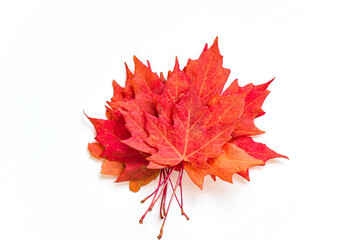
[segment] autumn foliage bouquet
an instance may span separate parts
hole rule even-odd
[[[159,76],[151,70],[149,62],[145,65],[134,56],[135,70],[133,75],[125,63],[127,76],[125,87],[120,86],[113,80],[114,95],[106,108],[107,121],[88,117],[98,133],[95,138],[96,142],[88,144],[88,148],[93,156],[103,160],[101,173],[118,176],[115,182],[130,181],[130,191],[137,192],[141,187],[158,178],[157,188],[147,197],[142,202],[150,198],[151,202],[147,210],[140,220],[140,224],[148,212],[152,210],[156,202],[160,202],[160,216],[164,220],[158,238],[161,238],[164,224],[166,220],[171,202],[176,200],[181,209],[182,214],[188,219],[183,209],[182,180],[185,171],[190,178],[199,188],[203,188],[204,177],[209,175],[214,179],[218,178],[231,183],[233,174],[238,174],[249,180],[248,169],[254,166],[263,166],[268,159],[285,156],[278,154],[262,144],[253,141],[252,136],[264,133],[255,126],[254,119],[264,114],[261,106],[269,92],[267,88],[271,81],[261,85],[249,84],[243,87],[239,86],[236,79],[225,91],[224,87],[231,70],[222,67],[223,60],[218,48],[217,37],[209,50],[206,45],[198,60],[189,60],[186,66],[181,71],[177,58],[173,71],[169,71],[166,80],[162,72]],[[177,173],[176,182],[169,177]]]

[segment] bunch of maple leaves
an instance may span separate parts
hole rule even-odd
[[[233,81],[227,89],[223,89],[231,70],[222,67],[223,60],[218,48],[218,38],[208,50],[207,44],[198,60],[189,60],[185,68],[180,70],[177,58],[173,72],[169,71],[167,79],[152,72],[149,62],[145,65],[134,56],[135,70],[133,75],[125,63],[127,76],[125,87],[120,86],[113,80],[114,94],[106,109],[107,120],[89,118],[96,130],[97,134],[95,138],[97,142],[88,144],[88,148],[93,156],[103,160],[101,173],[118,176],[115,182],[130,181],[130,190],[136,192],[143,186],[160,176],[156,190],[141,202],[153,197],[149,207],[140,220],[140,224],[148,212],[152,210],[156,202],[160,200],[160,217],[164,219],[158,238],[161,238],[171,202],[175,198],[180,207],[182,215],[188,218],[183,209],[182,178],[185,170],[190,178],[198,187],[202,189],[205,175],[210,175],[214,180],[218,177],[223,180],[232,183],[232,176],[237,173],[249,181],[248,169],[254,166],[262,166],[269,159],[285,156],[276,153],[263,144],[254,142],[250,136],[264,133],[255,126],[254,119],[263,115],[262,105],[269,92],[267,88],[272,80],[267,83],[260,85],[249,84],[243,87],[239,86],[237,80]],[[175,172],[179,173],[176,182],[169,177]],[[169,188],[171,196],[167,201],[167,195]]]

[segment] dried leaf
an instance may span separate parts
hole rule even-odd
[[[264,144],[254,142],[250,136],[264,133],[255,126],[254,119],[265,114],[262,108],[262,104],[269,93],[267,89],[272,80],[264,84],[258,85],[250,84],[240,87],[237,80],[233,81],[228,88],[223,89],[231,71],[223,67],[223,60],[218,47],[218,38],[209,49],[206,44],[198,60],[189,60],[186,66],[181,71],[177,57],[173,71],[168,71],[167,80],[161,72],[160,77],[152,71],[148,60],[146,65],[134,56],[135,70],[133,74],[126,64],[126,82],[123,88],[113,80],[114,93],[106,108],[106,115],[108,120],[89,118],[97,133],[95,138],[97,142],[88,144],[88,149],[95,158],[102,159],[102,173],[118,176],[115,182],[129,181],[130,190],[134,192],[139,191],[140,187],[149,183],[159,176],[159,180],[156,190],[141,202],[153,197],[149,207],[139,222],[142,223],[147,213],[153,209],[155,202],[160,201],[160,217],[164,219],[158,239],[162,236],[164,223],[167,218],[170,204],[174,198],[179,205],[182,215],[188,218],[183,209],[182,180],[185,170],[193,182],[202,190],[205,176],[209,175],[214,181],[217,177],[232,184],[234,174],[239,174],[249,181],[249,171],[251,167],[264,165],[266,161],[273,158],[286,157],[271,150]],[[175,183],[170,176],[178,171],[178,176]],[[170,200],[167,199],[167,192],[171,193]]]

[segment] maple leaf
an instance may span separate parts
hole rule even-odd
[[[232,134],[233,137],[247,136],[263,134],[264,132],[257,128],[254,123],[254,119],[261,116],[265,114],[261,107],[265,99],[270,92],[266,89],[269,85],[274,79],[273,79],[268,82],[264,84],[256,86],[252,84],[249,84],[243,87],[239,87],[237,79],[229,86],[229,88],[224,91],[223,95],[225,96],[236,93],[238,94],[240,93],[246,96],[244,99],[245,101],[244,111],[238,124],[236,128]]]
[[[165,87],[162,96],[158,98],[158,102],[157,107],[158,115],[164,118],[164,120],[171,124],[174,122],[172,116],[174,107],[174,103],[183,95],[187,92],[190,86],[191,81],[187,74],[181,71],[179,67],[178,59],[176,58],[174,67],[173,72],[169,75],[168,79],[165,83]]]
[[[87,145],[92,156],[103,161],[101,173],[117,176],[115,182],[129,181],[130,191],[137,192],[143,186],[159,177],[157,188],[141,202],[152,198],[151,203],[139,222],[142,223],[147,213],[151,211],[156,203],[160,201],[160,216],[163,222],[158,238],[161,238],[171,202],[175,199],[181,210],[182,215],[189,219],[183,210],[182,180],[185,170],[193,182],[202,190],[205,177],[209,175],[214,181],[217,177],[232,184],[234,174],[239,174],[249,181],[249,168],[256,166],[263,166],[268,159],[288,157],[276,153],[264,144],[252,141],[251,136],[265,133],[255,126],[254,119],[265,114],[261,106],[269,93],[267,89],[272,80],[260,85],[248,84],[242,87],[238,85],[238,80],[233,81],[228,88],[223,89],[231,71],[223,67],[223,59],[218,47],[218,37],[210,48],[206,45],[198,59],[188,61],[182,71],[176,57],[174,69],[168,72],[166,79],[162,72],[159,76],[153,72],[147,60],[147,66],[134,56],[135,70],[133,74],[125,63],[126,81],[124,88],[113,80],[114,93],[106,108],[107,121],[88,117],[97,132],[95,142]],[[175,183],[171,177],[176,171],[178,175]],[[170,200],[166,197],[170,191]]]
[[[188,175],[193,182],[202,190],[203,189],[204,177],[208,175],[213,175],[213,172],[210,167],[200,167],[195,164],[193,164],[189,162],[185,162],[184,164],[184,168],[188,174]]]
[[[116,161],[125,162],[131,160],[144,159],[144,154],[136,150],[131,148],[127,145],[121,142],[123,139],[127,139],[129,137],[129,133],[125,127],[119,122],[111,120],[104,120],[89,118],[93,124],[97,132],[97,136],[95,138],[104,148],[103,152],[98,156],[100,157]]]
[[[255,166],[261,166],[265,164],[263,161],[255,158],[242,149],[231,143],[226,143],[223,147],[224,153],[213,159],[209,161],[210,168],[214,171],[214,174],[225,181],[232,183],[232,178],[233,174],[238,173],[243,176],[249,180],[247,176],[248,169]]]
[[[101,157],[100,157],[104,150],[104,148],[102,144],[94,142],[96,143],[90,143],[88,144],[88,148],[92,156],[98,159],[101,159]]]
[[[125,168],[125,164],[117,161],[113,161],[105,159],[104,159],[103,163],[101,167],[102,168],[101,172],[102,174],[111,175],[121,175],[123,172]]]
[[[230,73],[230,70],[222,67],[223,60],[218,47],[218,38],[216,38],[212,46],[208,50],[206,46],[203,52],[198,60],[189,60],[186,67],[186,74],[191,77],[192,81],[192,87],[200,99],[203,104],[207,104],[210,99],[216,94],[220,94],[223,90],[225,84]]]
[[[208,122],[207,116],[212,116],[209,112],[209,107],[203,106],[198,95],[192,91],[188,91],[187,93],[175,107],[173,114],[174,122],[173,126],[169,124],[163,119],[154,117],[146,113],[146,129],[149,133],[149,137],[145,141],[150,145],[156,148],[158,152],[149,157],[148,160],[163,165],[170,166],[174,166],[183,161],[192,162],[201,165],[206,165],[209,158],[215,157],[222,153],[221,147],[231,139],[231,133],[236,126],[237,115],[228,123],[219,123],[208,126],[204,125]]]
[[[270,159],[277,158],[289,158],[285,156],[277,153],[269,148],[264,144],[255,142],[251,137],[240,137],[232,140],[231,143],[233,143],[237,146],[242,149],[250,155],[265,162]]]
[[[134,193],[135,192],[139,191],[140,187],[147,184],[148,183],[157,178],[158,174],[159,174],[159,170],[149,169],[147,167],[148,162],[145,160],[142,161],[135,161],[130,163],[126,163],[125,165],[125,169],[121,172],[115,182],[130,181],[130,191],[131,189]]]

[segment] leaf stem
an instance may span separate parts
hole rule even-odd
[[[184,215],[187,220],[189,220],[189,218],[185,213],[183,209],[182,196],[182,191],[181,194],[181,204],[180,201],[178,199],[177,194],[176,196],[175,190],[176,190],[173,185],[171,179],[169,181],[174,193],[175,198],[181,210],[181,215]],[[181,190],[181,180],[182,176],[180,172],[179,173],[180,183],[178,184],[180,187]]]
[[[168,214],[171,204],[173,198],[175,194],[176,189],[179,184],[181,175],[179,173],[175,187],[173,190],[173,192],[169,201],[168,205],[164,218],[160,231],[159,236],[158,234],[158,239],[162,239],[161,238],[163,234],[163,230]]]
[[[158,200],[161,195],[161,192],[159,195],[157,194],[159,190],[165,181],[166,182],[167,182],[170,176],[174,169],[174,167],[173,166],[170,172],[166,177],[162,183],[160,184],[159,185],[155,191],[154,190],[155,194],[153,198],[153,199],[148,208],[142,217],[140,218],[139,223],[142,224],[145,217],[147,213],[151,211],[153,207]],[[163,192],[164,190],[164,186],[162,191]],[[159,181],[160,183],[160,180]]]
[[[182,184],[183,170],[183,166],[181,163],[180,168],[174,166],[174,167],[165,168],[160,170],[159,182],[157,187],[151,194],[141,201],[142,204],[151,197],[153,197],[151,202],[149,206],[145,212],[140,219],[138,223],[142,224],[145,217],[146,217],[147,213],[151,211],[156,203],[161,197],[160,206],[160,218],[163,219],[162,225],[158,237],[159,240],[163,234],[163,229],[166,221],[172,200],[175,198],[181,210],[181,214],[185,216],[188,221],[189,217],[185,213],[183,209],[183,201]],[[175,169],[179,172],[175,186],[174,185],[171,179],[171,175]],[[170,185],[172,192],[170,199],[167,204],[167,199],[168,185]],[[181,198],[177,197],[176,191],[179,186]]]

